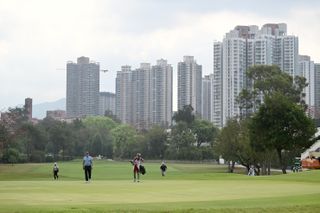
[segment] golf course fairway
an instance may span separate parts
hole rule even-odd
[[[57,162],[60,168],[59,181],[52,180],[52,164],[32,164],[0,165],[0,212],[10,213],[15,212],[99,212],[314,212],[320,212],[320,171],[309,171],[284,175],[262,176],[251,177],[243,175],[243,171],[237,171],[242,174],[231,174],[225,173],[226,167],[222,165],[206,164],[196,164],[168,163],[168,171],[166,177],[161,177],[159,167],[161,163],[145,163],[147,174],[141,177],[141,183],[134,183],[132,179],[132,166],[127,162],[94,161],[93,180],[89,183],[85,183],[81,166],[81,161],[74,161],[70,162]]]

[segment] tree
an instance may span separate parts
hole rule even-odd
[[[239,94],[236,100],[239,106],[240,115],[240,119],[244,119],[250,116],[260,104],[260,100],[256,97],[258,97],[258,93],[256,89],[252,91],[246,90],[248,89],[243,89]]]
[[[71,131],[66,122],[59,122],[49,129],[49,139],[53,146],[53,152],[54,156],[56,159],[60,157],[61,154],[64,161],[67,154],[70,158],[72,145],[71,143],[72,139],[71,138],[72,136]]]
[[[196,159],[198,160],[202,157],[197,155],[199,155],[198,150],[194,149],[196,144],[196,138],[194,134],[186,122],[180,121],[175,125],[172,129],[171,137],[169,142],[169,146],[166,153],[167,156],[172,159],[191,160]]]
[[[198,148],[202,145],[200,144],[209,143],[211,146],[213,143],[218,134],[218,129],[215,127],[214,127],[212,123],[208,121],[199,119],[196,119],[193,123],[192,128],[192,130],[195,134],[196,138],[196,143]]]
[[[184,108],[178,110],[178,112],[174,113],[173,117],[171,118],[177,123],[182,121],[184,122],[190,127],[195,119],[195,116],[193,112],[193,107],[190,105],[186,105],[182,107]]]
[[[1,160],[4,153],[4,151],[7,147],[9,142],[9,133],[6,127],[2,123],[1,121],[0,124],[0,160]]]
[[[252,87],[249,87],[242,90],[237,98],[237,101],[239,105],[241,116],[245,115],[245,117],[255,112],[263,102],[264,98],[275,93],[280,93],[286,96],[296,103],[303,106],[304,109],[306,109],[305,101],[304,100],[305,95],[302,90],[308,85],[305,78],[300,76],[296,76],[293,78],[288,74],[282,71],[278,66],[274,65],[256,65],[249,68],[247,72],[248,81],[253,82]]]
[[[279,67],[275,65],[271,66],[267,65],[255,65],[257,66],[250,67],[248,71],[247,75],[250,80],[254,82],[253,85],[253,89],[257,92],[263,95],[263,97],[271,95],[275,93],[279,93],[290,98],[293,102],[303,104],[303,98],[306,94],[303,94],[303,89],[308,85],[305,78],[300,76],[297,76],[293,79],[291,75],[281,71]]]
[[[97,116],[95,117],[88,117],[83,120],[83,123],[87,130],[89,134],[90,147],[88,147],[89,150],[93,149],[93,154],[100,154],[106,157],[111,158],[113,157],[113,142],[112,138],[111,131],[116,128],[119,124],[115,122],[115,121],[108,117]],[[98,146],[101,146],[100,152],[97,148]],[[93,147],[97,147],[94,150]]]
[[[159,159],[163,158],[166,149],[167,139],[167,134],[165,129],[158,126],[154,126],[145,134],[146,146],[146,152],[147,152],[149,157]]]
[[[90,144],[90,148],[89,150],[92,155],[96,156],[100,154],[103,154],[104,152],[103,140],[102,139],[100,134],[96,134],[93,138],[92,142]]]
[[[135,144],[136,144],[137,135],[136,130],[132,127],[128,125],[124,124],[122,124],[113,129],[112,129],[111,133],[113,138],[114,145],[113,146],[114,150],[113,151],[114,156],[120,158],[130,158],[134,155],[134,151],[132,149],[134,145]]]
[[[282,72],[278,66],[259,65],[250,67],[247,73],[247,77],[252,84],[252,88],[247,88],[242,91],[238,97],[238,101],[241,113],[241,120],[243,117],[243,112],[246,112],[244,117],[251,115],[255,116],[255,119],[263,119],[255,114],[258,109],[258,113],[262,113],[261,110],[272,106],[271,102],[281,98],[279,96],[286,97],[285,102],[287,102],[289,108],[294,105],[300,106],[300,110],[304,111],[307,107],[304,100],[305,95],[302,90],[308,85],[304,77],[296,76],[293,78],[288,73]],[[267,153],[268,154],[260,154],[263,156],[261,165],[262,165],[264,169],[267,163],[269,169],[270,171],[271,157],[275,151],[263,143],[271,143],[260,136],[258,136],[261,132],[250,130],[250,134],[251,142],[255,151]],[[285,165],[284,160],[284,153],[290,150],[285,151],[279,148],[277,152],[281,162],[280,162],[282,169]],[[285,117],[285,114],[278,114],[280,121],[282,118],[287,119],[296,119],[294,118]],[[257,127],[253,125],[250,125],[249,129]],[[268,105],[266,104],[266,100],[269,100]],[[285,142],[277,141],[280,143],[287,143]],[[262,104],[264,108],[260,109]],[[283,154],[278,153],[283,151]],[[278,103],[284,103],[283,101]]]
[[[8,149],[7,149],[3,156],[3,158],[4,162],[13,164],[18,162],[20,159],[20,155],[18,150],[14,148],[10,148]]]
[[[88,149],[89,144],[92,133],[93,132],[89,130],[80,119],[76,119],[70,124],[70,128],[72,136],[71,137],[72,151],[72,155],[75,156],[83,156],[83,155]]]
[[[251,165],[255,165],[256,169],[260,167],[258,163],[258,154],[254,151],[250,145],[249,133],[248,126],[248,120],[239,121],[235,119],[230,119],[220,133],[215,144],[214,148],[218,154],[222,156],[225,160],[229,162],[229,173],[233,173],[235,161],[246,167],[248,171]]]
[[[106,110],[104,114],[104,116],[110,118],[115,122],[119,124],[121,123],[121,120],[116,117],[116,114],[115,116],[111,110]]]
[[[18,134],[18,132],[17,132],[22,125],[28,122],[28,118],[26,112],[27,111],[23,108],[17,107],[15,108],[9,108],[8,111],[4,115],[1,122],[7,128],[10,133],[14,134]]]
[[[262,150],[276,150],[282,170],[286,174],[286,165],[284,159],[284,153],[299,148],[308,148],[312,143],[312,138],[316,131],[313,121],[307,117],[302,106],[300,106],[293,102],[292,97],[286,95],[279,92],[274,92],[273,94],[265,97],[264,102],[259,109],[258,113],[254,115],[250,124],[250,136],[253,147]]]
[[[96,129],[94,130],[105,129],[110,130],[116,127],[118,124],[110,118],[109,117],[95,116],[88,116],[90,117],[86,117],[83,121],[83,123],[87,128]]]
[[[20,141],[23,149],[22,151],[26,154],[28,162],[29,161],[33,161],[37,162],[45,160],[44,159],[44,151],[47,141],[45,134],[42,130],[38,125],[34,125],[31,123],[24,123],[20,128],[19,130],[20,134],[14,139]]]

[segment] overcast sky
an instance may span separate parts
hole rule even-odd
[[[320,63],[320,1],[314,0],[270,0],[266,1],[248,0],[237,1],[232,0],[104,0],[0,0],[0,110],[15,106],[24,102],[25,97],[32,97],[35,104],[43,102],[52,101],[65,97],[66,91],[66,73],[65,69],[67,61],[75,61],[80,56],[86,56],[95,61],[100,62],[101,69],[108,69],[109,73],[101,73],[101,91],[107,91],[114,92],[116,71],[120,70],[121,66],[127,64],[135,68],[142,62],[155,63],[157,59],[163,58],[173,65],[175,76],[177,72],[177,62],[181,61],[184,55],[193,55],[199,64],[203,65],[203,74],[211,74],[213,67],[213,41],[221,41],[226,33],[237,25],[256,25],[260,27],[266,23],[287,23],[288,33],[299,36],[299,50],[300,54],[310,55],[313,61]],[[174,101],[174,109],[176,106],[176,92],[175,88]]]

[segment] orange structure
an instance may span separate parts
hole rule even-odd
[[[320,153],[317,149],[317,151],[311,151],[309,152],[309,156],[301,161],[302,165],[303,168],[314,169],[320,169]]]

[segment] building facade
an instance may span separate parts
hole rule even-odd
[[[160,58],[155,66],[152,66],[148,63],[141,63],[139,68],[132,70],[130,66],[123,66],[121,71],[117,72],[116,85],[116,112],[117,118],[121,120],[123,123],[127,123],[132,125],[139,130],[148,129],[154,125],[158,125],[166,127],[171,126],[172,110],[172,66],[168,64],[166,60]]]
[[[64,110],[48,110],[46,113],[46,117],[48,117],[52,118],[56,120],[62,120],[66,119],[66,111]]]
[[[211,94],[212,88],[211,83],[212,85],[212,81],[213,75],[211,74],[212,75],[207,75],[202,78],[202,97],[201,104],[202,102],[201,109],[201,115],[202,119],[204,119],[208,121],[211,121],[211,104],[212,104],[211,100],[212,96]]]
[[[173,83],[173,69],[171,65],[167,63],[167,60],[162,59],[158,60],[156,65],[152,67],[150,78],[150,120],[152,124],[161,125],[159,126],[169,127],[172,122],[172,109],[173,105],[172,101]]]
[[[305,102],[307,105],[308,109],[307,111],[309,115],[313,118],[315,117],[315,68],[314,63],[315,62],[311,61],[310,56],[304,55],[299,55],[299,72],[298,74],[303,77],[306,78],[307,86],[303,91],[305,94]]]
[[[132,114],[133,114],[132,107],[132,75],[131,66],[126,65],[121,67],[121,71],[117,71],[116,84],[116,115],[119,120],[123,123],[127,124],[131,124],[133,123]]]
[[[182,109],[184,105],[191,105],[193,108],[195,113],[201,115],[201,110],[202,76],[202,66],[197,64],[193,56],[184,56],[183,58],[183,62],[179,62],[178,65],[178,109]]]
[[[90,62],[88,57],[82,57],[77,58],[77,63],[69,62],[67,64],[67,80],[66,109],[67,117],[71,118],[80,117],[91,115],[99,115],[99,98],[100,76],[100,67],[99,63],[94,62]]]
[[[131,84],[132,92],[132,124],[138,129],[147,129],[150,124],[150,79],[151,65],[148,63],[141,63],[139,68],[132,71],[132,80]]]
[[[32,119],[32,100],[31,98],[27,98],[25,99],[25,103],[24,107],[26,112],[26,115],[29,121],[33,120]]]
[[[223,95],[222,91],[223,87],[222,75],[223,71],[223,47],[222,42],[214,42],[213,49],[213,55],[214,55],[213,59],[214,69],[211,86],[212,87],[211,94],[212,98],[211,99],[212,103],[211,106],[211,120],[215,126],[220,127],[223,125],[222,122],[222,113],[223,109],[222,100]]]
[[[115,93],[107,92],[100,92],[99,95],[99,115],[105,115],[106,111],[108,111],[115,115],[116,96]]]
[[[223,127],[226,123],[228,119],[236,117],[241,114],[238,104],[236,100],[240,92],[245,88],[250,89],[251,85],[246,76],[246,72],[248,68],[254,65],[278,65],[280,69],[294,77],[299,74],[298,47],[298,38],[292,35],[288,36],[286,24],[264,24],[260,30],[258,26],[237,26],[232,30],[226,34],[222,42],[214,42],[213,49],[213,60],[214,64],[213,68],[212,97],[212,111],[211,120],[217,127]]]
[[[320,119],[320,63],[315,63],[314,65],[315,81],[315,89],[314,94],[315,92],[315,118]]]

